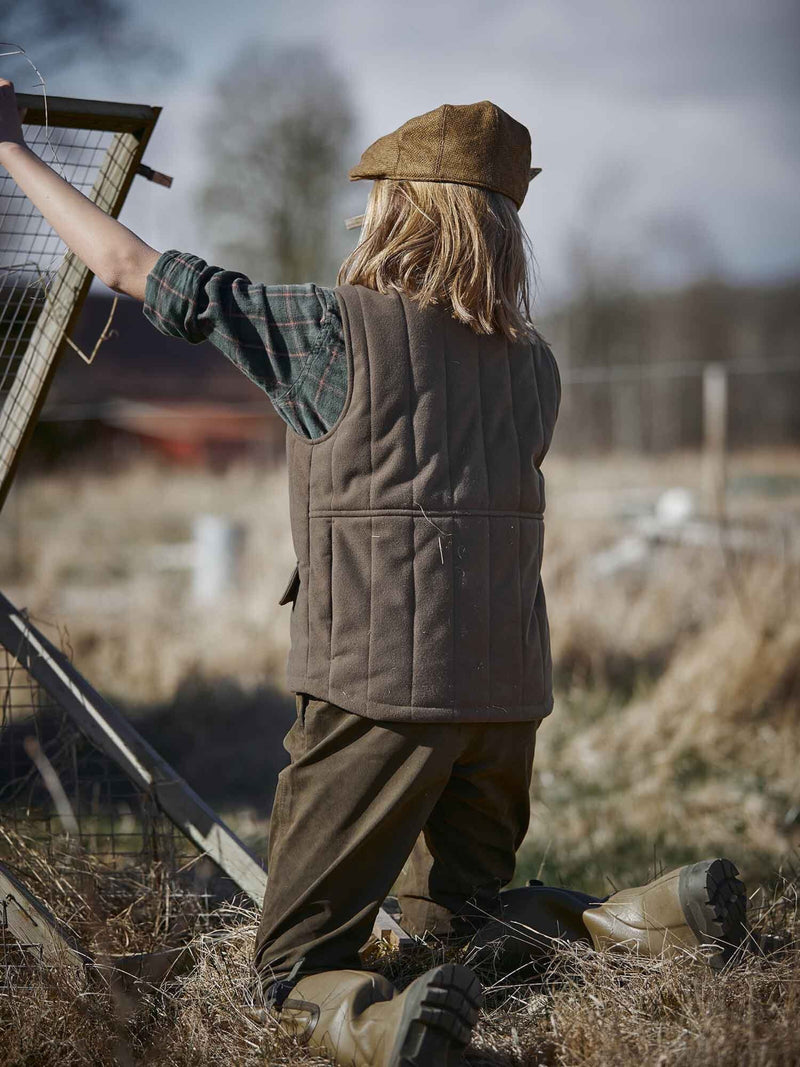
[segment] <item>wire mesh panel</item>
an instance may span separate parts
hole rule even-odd
[[[184,869],[199,859],[200,851],[157,807],[152,797],[135,785],[106,755],[95,747],[68,716],[6,649],[0,649],[0,691],[3,703],[0,724],[0,822],[4,830],[25,837],[52,854],[67,833],[80,848],[111,866],[160,864],[173,871]],[[36,754],[46,759],[67,799],[69,818],[65,820],[59,812],[55,799],[34,758]]]
[[[66,250],[59,237],[6,173],[0,176],[0,505],[6,497],[18,458],[42,404],[62,343],[75,321],[91,280],[90,271]],[[23,128],[27,145],[108,214],[118,216],[158,114],[158,108],[50,98],[46,113],[40,98],[19,96],[25,119]]]
[[[131,726],[122,738],[117,731],[120,724],[87,684],[76,685],[80,677],[26,618],[22,631],[8,631],[8,621],[22,616],[6,610],[0,628],[0,861],[92,951],[126,953],[183,944],[187,938],[220,925],[217,908],[247,897],[238,881],[223,869],[236,846],[258,879],[264,873],[218,819],[216,828],[230,839],[228,849],[210,852],[190,836],[175,798],[199,821],[205,813],[179,775],[157,759]],[[27,915],[31,909],[16,891],[5,898],[0,867],[0,986],[18,983],[26,967],[42,959],[39,943],[24,944],[10,932],[8,907]],[[102,733],[91,733],[76,711],[76,703],[94,715]],[[42,684],[34,674],[45,669],[54,685]],[[170,795],[166,800],[159,787],[168,784]]]

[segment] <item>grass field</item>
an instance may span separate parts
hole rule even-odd
[[[534,877],[600,894],[643,881],[666,867],[716,854],[730,855],[746,877],[760,922],[794,930],[800,818],[800,555],[800,455],[770,452],[732,457],[728,520],[751,537],[745,550],[641,539],[642,521],[654,516],[665,491],[679,485],[701,500],[701,468],[696,456],[549,462],[545,579],[550,613],[557,691],[556,710],[540,729],[535,767],[533,821],[519,861],[518,880]],[[284,477],[244,467],[219,475],[142,465],[108,476],[78,472],[28,480],[15,490],[0,531],[0,588],[64,646],[95,686],[134,713],[143,731],[260,851],[269,823],[262,779],[281,765],[280,737],[292,712],[281,677],[288,645],[288,617],[276,604],[294,560],[289,538]],[[797,953],[770,960],[754,959],[718,979],[693,962],[612,960],[564,950],[547,980],[530,989],[495,979],[472,1062],[503,1064],[786,1064],[800,1062],[797,1028]],[[24,1007],[3,998],[0,1025],[10,1027],[0,1064],[111,1062],[114,1047],[132,1063],[313,1063],[244,1015],[243,1001],[252,915],[204,949],[198,969],[123,1023],[99,997],[54,996],[45,983]],[[245,538],[239,585],[210,610],[193,604],[187,572],[162,566],[164,547],[185,541],[198,513],[223,514],[240,524]],[[265,750],[261,760],[238,726],[261,714]],[[75,1028],[94,1035],[89,1045],[74,1038]],[[214,757],[228,767],[214,782]]]

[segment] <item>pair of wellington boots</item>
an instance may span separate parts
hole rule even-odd
[[[725,859],[712,859],[675,869],[641,887],[622,890],[603,900],[574,891],[549,887],[538,883],[501,893],[502,914],[482,926],[469,945],[474,951],[470,958],[481,960],[492,959],[495,967],[506,972],[551,955],[555,940],[588,942],[597,950],[626,948],[648,957],[667,957],[701,948],[711,968],[719,969],[727,964],[746,937],[746,892],[733,863]]]
[[[502,915],[487,922],[470,941],[470,957],[483,962],[488,958],[507,975],[516,968],[551,955],[555,940],[585,941],[598,950],[624,947],[648,956],[667,956],[709,945],[709,963],[718,969],[728,962],[745,937],[746,895],[735,866],[727,860],[715,858],[674,870],[641,887],[623,890],[604,900],[538,884],[501,893]],[[356,970],[329,971],[302,978],[291,986],[277,1013],[281,1028],[302,1043],[329,1056],[342,1067],[457,1067],[478,1017],[481,1001],[480,983],[470,968],[449,964],[429,970],[400,993],[383,976]]]

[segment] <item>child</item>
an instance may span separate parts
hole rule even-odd
[[[404,926],[412,932],[471,937],[478,946],[523,924],[528,936],[509,940],[509,957],[535,953],[554,935],[603,946],[629,942],[650,954],[710,940],[737,944],[743,934],[744,892],[729,861],[707,860],[606,900],[539,885],[505,892],[529,818],[529,789],[537,726],[553,707],[548,621],[541,577],[544,495],[541,465],[550,444],[561,396],[554,355],[530,323],[525,237],[518,214],[532,176],[529,131],[492,103],[446,105],[414,119],[369,147],[349,177],[374,180],[359,245],[341,267],[336,290],[314,285],[267,287],[175,251],[159,254],[91,205],[24,148],[10,83],[0,89],[0,160],[75,252],[111,287],[145,302],[145,314],[161,331],[195,342],[208,338],[266,391],[286,424],[292,531],[298,562],[281,603],[292,603],[289,686],[296,694],[297,718],[285,741],[292,761],[280,776],[271,823],[268,887],[256,947],[256,964],[268,1004],[285,1028],[341,1064],[386,1067],[456,1064],[470,1036],[480,1004],[480,984],[469,968],[436,966],[399,994],[385,978],[362,970],[359,957],[381,903],[398,878]]]

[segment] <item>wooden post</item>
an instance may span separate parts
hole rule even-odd
[[[194,603],[200,606],[212,606],[221,598],[235,590],[239,583],[244,537],[244,532],[241,526],[224,516],[209,514],[201,514],[196,517],[193,523],[194,562],[192,577],[192,596]]]
[[[705,364],[703,375],[703,407],[704,451],[703,468],[704,490],[708,512],[719,521],[723,521],[726,513],[726,456],[727,434],[728,384],[727,370],[724,364],[716,362]]]

